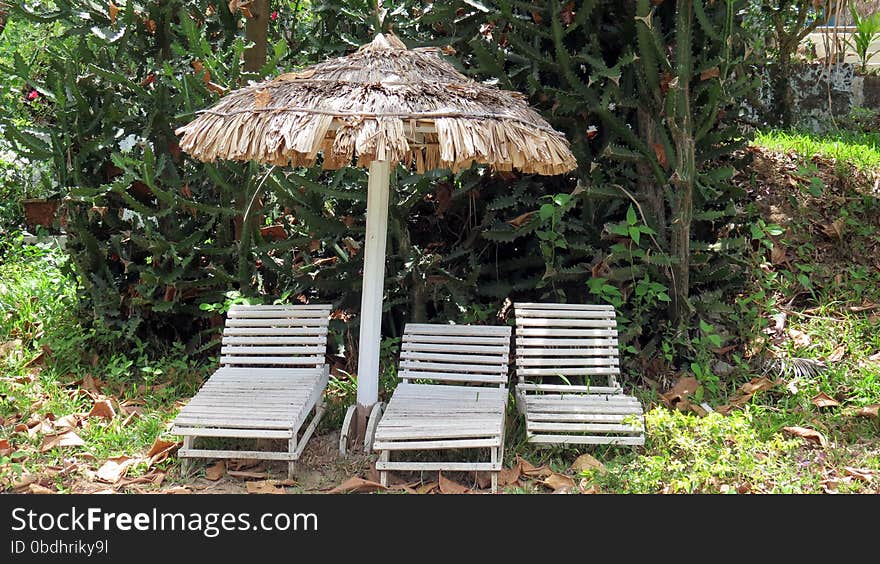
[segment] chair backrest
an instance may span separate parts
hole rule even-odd
[[[509,353],[512,329],[508,326],[427,324],[409,323],[405,327],[402,341],[398,376],[404,381],[422,379],[443,383],[495,385],[506,388],[508,381]]]
[[[321,367],[326,361],[327,333],[331,308],[330,304],[298,305],[233,305],[228,312],[222,338],[220,364],[225,367]]]
[[[616,384],[616,377],[619,373],[619,354],[615,312],[614,306],[546,303],[514,303],[514,312],[516,323],[516,369],[518,381],[522,384],[527,379],[535,381],[554,376],[563,376],[570,380],[576,377],[584,377],[588,384],[590,376],[605,376],[611,384]]]

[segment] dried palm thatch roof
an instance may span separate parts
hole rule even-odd
[[[231,92],[178,131],[181,148],[199,160],[211,162],[218,158],[257,161],[276,165],[313,166],[320,151],[323,155],[323,168],[336,169],[353,164],[366,167],[372,160],[400,162],[421,172],[442,167],[456,171],[475,162],[489,165],[498,170],[513,170],[551,175],[571,171],[577,164],[565,137],[528,106],[521,94],[488,86],[466,78],[440,57],[438,48],[408,49],[395,35],[379,35],[356,52]]]

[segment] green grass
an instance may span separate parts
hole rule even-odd
[[[753,143],[755,145],[779,152],[794,152],[807,159],[817,155],[853,165],[861,170],[880,169],[880,132],[867,133],[847,131],[832,132],[825,134],[780,130],[757,131]]]
[[[0,428],[0,439],[6,439],[13,452],[0,456],[0,490],[9,489],[26,475],[36,475],[62,493],[92,481],[91,476],[108,457],[123,455],[142,457],[157,438],[175,439],[166,435],[166,424],[177,414],[177,401],[191,396],[209,369],[205,362],[191,362],[181,345],[164,350],[137,342],[134,347],[122,346],[122,334],[98,326],[84,327],[77,299],[77,282],[65,269],[67,258],[63,251],[46,246],[23,245],[21,240],[12,239],[0,247],[0,340],[4,351],[0,358],[0,416],[5,423]],[[74,430],[86,444],[79,447],[57,447],[41,453],[43,435],[14,430],[16,426],[33,418],[58,418],[74,414],[83,415],[83,423]],[[93,407],[93,399],[83,392],[80,383],[87,375],[102,382],[101,394],[112,401],[118,415],[111,420],[85,416]],[[128,398],[142,402],[142,414],[127,420],[119,405]],[[147,470],[142,462],[129,470],[128,476],[135,476]],[[159,464],[165,470],[178,464],[175,457]],[[62,475],[58,468],[70,468],[73,462],[73,470]],[[95,363],[94,351],[102,351]]]

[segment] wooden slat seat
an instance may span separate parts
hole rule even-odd
[[[517,407],[526,419],[526,435],[529,442],[545,444],[609,444],[644,445],[644,420],[642,404],[633,396],[625,394],[617,379],[620,372],[615,310],[612,306],[596,305],[537,303],[515,303],[516,334],[515,347],[517,382],[516,389]]]
[[[322,398],[329,376],[329,367],[325,361],[330,305],[308,305],[232,306],[228,312],[221,345],[220,366],[205,382],[194,397],[182,408],[173,423],[172,432],[184,437],[184,445],[177,453],[184,458],[244,458],[288,461],[288,474],[293,475],[295,462],[320,421],[325,410]],[[265,450],[227,450],[195,448],[195,439],[201,437],[219,437],[233,439],[287,439],[288,450],[282,452]]]
[[[383,484],[387,484],[387,471],[392,470],[475,470],[491,472],[493,491],[497,491],[497,478],[502,466],[505,415],[508,395],[508,369],[511,328],[494,326],[406,324],[402,341],[398,374],[402,381],[396,388],[377,425],[372,448],[381,454],[376,464]],[[454,449],[489,449],[488,460],[475,462],[457,461],[441,461],[391,460],[391,454],[427,450],[450,450]]]

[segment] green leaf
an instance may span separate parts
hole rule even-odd
[[[544,221],[545,221],[553,216],[555,212],[555,207],[551,204],[543,204],[539,210],[539,218]]]
[[[628,225],[636,225],[637,221],[636,211],[635,211],[634,207],[630,204],[626,214],[626,220]]]
[[[765,227],[766,232],[774,236],[778,236],[784,233],[784,229],[780,226],[776,224],[770,224]]]
[[[640,245],[640,237],[641,233],[638,227],[629,227],[628,232],[630,237],[636,245]]]
[[[559,206],[564,206],[569,203],[571,199],[571,195],[566,193],[561,193],[553,196],[553,201]]]

